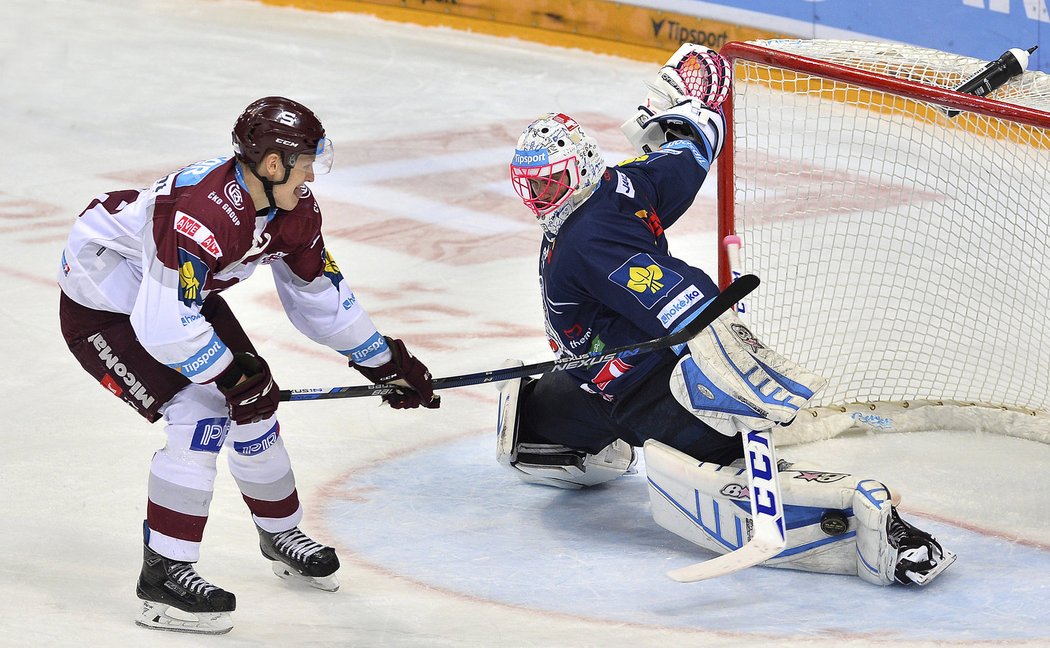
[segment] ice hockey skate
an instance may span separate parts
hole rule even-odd
[[[902,520],[894,507],[887,522],[887,528],[891,543],[898,551],[894,577],[898,583],[924,585],[931,581],[956,560],[956,554],[950,551],[944,550],[933,536]]]
[[[198,575],[192,563],[172,560],[159,555],[146,546],[144,550],[144,560],[136,590],[138,597],[143,600],[143,606],[136,621],[137,625],[152,629],[201,634],[225,634],[234,627],[229,613],[236,609],[235,595],[213,585]]]
[[[280,533],[270,533],[257,527],[260,535],[260,546],[263,556],[271,560],[274,573],[283,579],[304,583],[312,587],[326,591],[337,591],[340,585],[334,574],[339,569],[339,562],[334,549],[317,543],[303,533],[296,527]]]

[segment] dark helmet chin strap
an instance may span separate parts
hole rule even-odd
[[[274,182],[260,175],[257,170],[257,164],[251,163],[249,168],[253,175],[262,182],[265,194],[269,203],[268,210],[276,210],[277,208],[273,192],[274,186],[285,184],[290,177],[291,165],[286,164],[282,156],[282,164],[285,168],[285,173],[283,179],[277,182]]]

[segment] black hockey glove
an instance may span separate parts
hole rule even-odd
[[[407,409],[421,406],[433,409],[440,407],[440,396],[434,395],[431,375],[427,367],[410,353],[400,339],[387,337],[385,338],[393,356],[392,360],[377,367],[369,367],[358,365],[351,361],[349,365],[359,371],[369,380],[376,384],[395,382],[405,385],[406,389],[399,389],[396,393],[383,395],[382,399],[394,409]]]
[[[277,410],[279,399],[279,388],[274,381],[268,366],[262,358],[246,352],[235,353],[233,363],[215,379],[216,385],[226,398],[232,419],[239,424],[245,424],[260,421],[270,417]]]

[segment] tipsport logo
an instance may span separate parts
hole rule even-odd
[[[216,360],[222,357],[227,352],[227,347],[219,338],[217,334],[213,334],[211,340],[195,355],[182,362],[167,365],[185,376],[190,377],[197,375],[209,369]]]
[[[704,45],[713,49],[720,49],[729,39],[728,31],[716,32],[700,29],[697,25],[703,26],[702,22],[692,25],[683,24],[674,20],[650,18],[654,38],[671,43],[682,43],[687,42]]]
[[[548,151],[544,149],[534,150],[526,150],[516,149],[512,164],[517,167],[541,167],[549,164],[549,156]]]
[[[683,281],[683,277],[674,271],[659,264],[648,254],[640,253],[634,256],[609,275],[609,280],[628,291],[647,309],[651,309]]]

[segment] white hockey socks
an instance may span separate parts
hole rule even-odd
[[[681,405],[720,433],[731,436],[739,432],[768,429],[777,424],[788,424],[808,401],[827,384],[824,378],[796,364],[762,344],[732,311],[728,311],[688,343],[690,353],[679,361],[670,378],[670,390]]]
[[[843,473],[800,469],[796,463],[779,471],[787,527],[785,551],[761,564],[768,566],[823,573],[854,575],[874,584],[911,583],[925,585],[955,560],[955,554],[943,550],[933,537],[902,521],[892,506],[890,490],[880,482]],[[750,503],[745,470],[701,462],[652,439],[645,444],[645,458],[653,519],[661,526],[699,546],[721,554],[740,548],[749,539]]]
[[[504,381],[500,386],[499,405],[499,414],[497,422],[497,461],[511,470],[525,482],[552,486],[568,489],[579,489],[610,481],[628,473],[633,473],[637,457],[634,448],[622,440],[615,441],[595,455],[556,444],[534,443],[518,443],[519,408],[523,378]],[[522,366],[522,362],[518,360],[507,360],[505,367]]]

